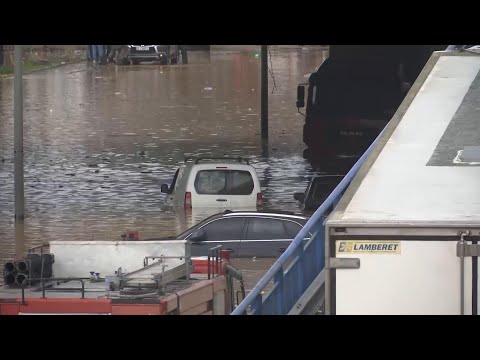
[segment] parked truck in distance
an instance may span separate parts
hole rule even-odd
[[[410,87],[414,82],[433,51],[446,49],[447,45],[367,45],[343,46],[330,46],[330,57],[322,63],[316,72],[312,73],[307,84],[299,84],[296,105],[300,112],[306,105],[303,140],[307,148],[304,152],[304,158],[311,160],[330,158],[341,155],[360,156],[369,146],[393,116]],[[308,84],[307,99],[305,99],[305,88]]]

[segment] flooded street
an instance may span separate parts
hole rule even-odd
[[[15,253],[50,240],[116,240],[128,229],[138,229],[143,238],[176,235],[202,218],[188,219],[177,212],[163,207],[164,194],[160,193],[160,184],[170,182],[178,165],[187,156],[246,156],[258,172],[267,209],[299,212],[298,204],[293,198],[293,192],[304,191],[313,170],[303,157],[302,129],[304,120],[295,107],[297,84],[308,81],[307,75],[316,70],[328,54],[322,47],[272,47],[269,104],[270,137],[268,149],[262,149],[260,137],[260,68],[259,47],[237,51],[214,48],[209,52],[189,52],[189,65],[164,66],[149,64],[130,66],[109,65],[93,68],[84,63],[65,66],[24,76],[25,232],[25,244],[15,244],[13,173],[13,79],[0,79],[0,259],[13,258]]]

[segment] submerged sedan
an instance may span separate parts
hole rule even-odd
[[[191,256],[208,256],[209,249],[221,245],[223,250],[229,250],[232,257],[250,258],[255,257],[278,257],[283,253],[306,223],[308,218],[301,216],[275,212],[246,212],[240,211],[236,212],[226,211],[226,212],[214,215],[206,219],[182,233],[169,239],[191,240]],[[305,240],[311,238],[310,233]]]

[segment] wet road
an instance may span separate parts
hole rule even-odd
[[[138,229],[143,237],[169,236],[181,232],[198,219],[186,219],[174,211],[162,208],[164,196],[160,191],[160,184],[171,181],[178,163],[186,156],[206,155],[211,156],[235,155],[248,157],[258,172],[264,193],[266,208],[299,212],[292,193],[304,190],[312,171],[309,164],[302,157],[302,133],[303,119],[295,107],[297,85],[308,80],[307,76],[319,66],[328,54],[320,47],[270,47],[274,79],[270,76],[270,99],[269,103],[270,135],[268,151],[262,149],[260,135],[259,50],[245,49],[241,51],[214,49],[210,52],[190,52],[188,65],[163,66],[150,64],[119,67],[110,65],[92,69],[84,62],[24,76],[24,97],[25,195],[26,211],[24,244],[15,244],[13,214],[13,79],[0,79],[0,260],[11,258],[24,249],[52,239],[79,240],[116,240],[127,229]]]

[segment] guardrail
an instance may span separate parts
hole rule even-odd
[[[287,249],[278,259],[246,297],[232,313],[232,315],[287,315],[292,308],[311,284],[324,268],[325,258],[325,215],[331,206],[336,206],[343,195],[344,191],[349,185],[385,130],[382,132],[359,159],[342,180],[312,216]],[[312,233],[310,240],[304,245],[304,239],[309,237]],[[273,279],[273,287],[267,289]]]

